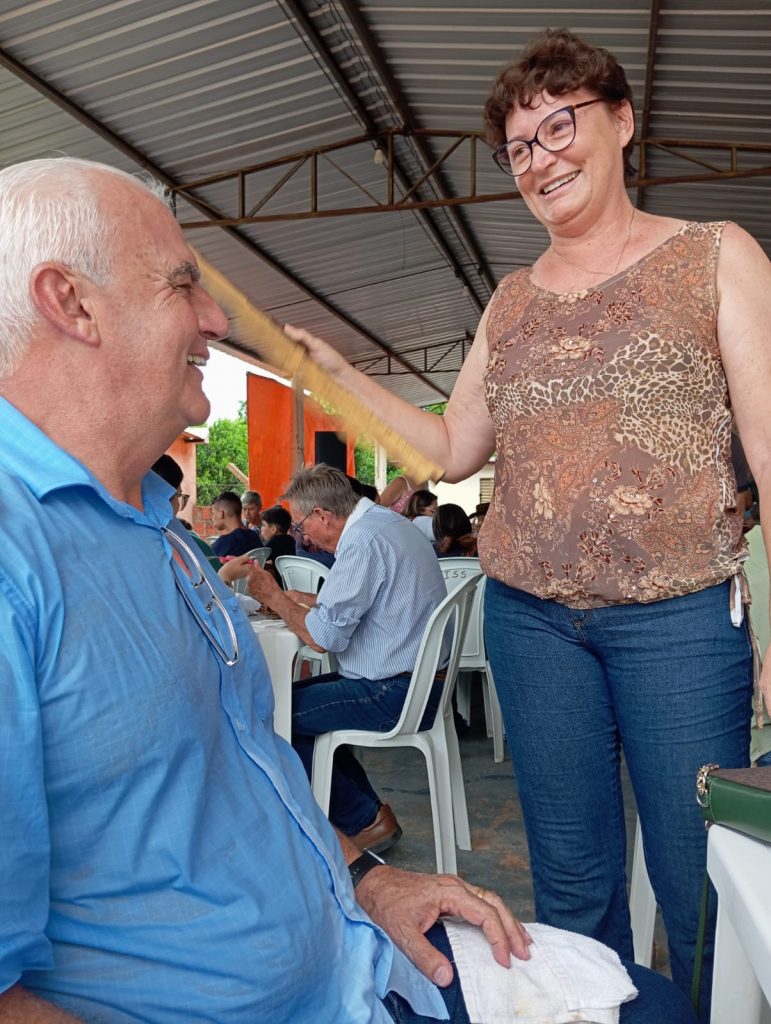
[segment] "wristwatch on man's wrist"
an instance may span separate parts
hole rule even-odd
[[[384,860],[369,850],[365,850],[362,854],[348,865],[351,878],[354,890],[368,872],[377,866],[385,864]]]

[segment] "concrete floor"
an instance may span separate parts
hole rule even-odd
[[[459,739],[473,847],[471,852],[457,850],[458,873],[467,880],[498,892],[522,921],[534,921],[534,908],[527,847],[512,765],[508,755],[501,765],[493,761],[492,740],[486,737],[480,697],[472,706],[472,727]],[[385,854],[385,859],[396,866],[417,871],[435,871],[435,857],[430,802],[424,761],[419,752],[410,748],[376,751],[361,749],[358,755],[381,799],[390,804],[404,832],[400,842]],[[628,843],[628,873],[630,877],[636,813],[634,799],[626,777],[624,781]],[[654,942],[654,966],[667,974],[668,964],[665,935],[659,914]]]

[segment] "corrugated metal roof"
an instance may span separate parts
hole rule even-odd
[[[0,0],[0,48],[23,67],[0,67],[0,158],[4,163],[62,152],[136,169],[125,142],[179,184],[396,127],[476,131],[493,75],[544,25],[564,25],[611,49],[624,65],[636,95],[638,126],[642,124],[651,28],[651,2],[530,4],[496,0],[478,5],[456,0],[424,0],[420,3],[284,0],[250,4],[244,0],[113,0],[36,0],[22,4]],[[546,244],[546,234],[518,199],[421,212],[394,212],[244,224],[235,233],[212,227],[190,229],[191,242],[259,306],[328,337],[350,360],[370,360],[370,373],[385,370],[384,351],[400,352],[424,377],[401,375],[381,378],[389,387],[420,405],[451,389],[464,346],[497,279],[512,268],[532,263]],[[662,2],[655,25],[648,136],[771,145],[771,2],[765,0],[740,8],[721,0]],[[643,209],[676,217],[737,220],[771,253],[771,176],[649,187],[639,195]],[[317,166],[317,208],[364,206],[387,200],[386,170],[374,162],[374,140],[320,156]],[[308,160],[273,197],[265,198],[287,172],[287,165],[262,171],[245,184],[246,209],[297,214],[308,208],[312,170]],[[420,200],[466,194],[471,180],[466,142],[441,166],[442,181],[428,180],[415,191]],[[413,137],[395,139],[395,151],[406,176],[414,181],[453,141]],[[704,168],[658,148],[646,151],[648,176],[700,173]],[[221,181],[198,188],[197,196],[230,217],[237,213],[235,185]],[[514,191],[480,147],[477,192]],[[31,85],[25,69],[78,108],[67,113]],[[694,148],[688,157],[726,167],[729,154]],[[741,154],[741,167],[768,167],[771,154]],[[178,213],[183,223],[203,220],[201,213],[181,200]],[[254,351],[235,327],[233,346]],[[89,126],[76,118],[80,110],[94,121]]]

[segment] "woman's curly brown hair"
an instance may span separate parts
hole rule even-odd
[[[534,99],[544,90],[557,97],[584,88],[594,91],[600,97],[612,102],[628,101],[633,109],[632,92],[623,69],[610,52],[603,48],[590,45],[566,29],[546,29],[529,42],[519,59],[502,70],[495,81],[485,107],[484,118],[488,141],[495,149],[506,141],[505,121],[514,106],[530,107]],[[632,137],[623,150],[625,178],[630,179],[637,173],[630,160],[635,141]]]

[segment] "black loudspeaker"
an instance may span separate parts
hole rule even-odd
[[[342,435],[342,440],[335,431],[316,431],[315,436],[315,443],[314,460],[316,464],[323,463],[338,469],[346,474],[347,460],[347,448],[346,435]]]

